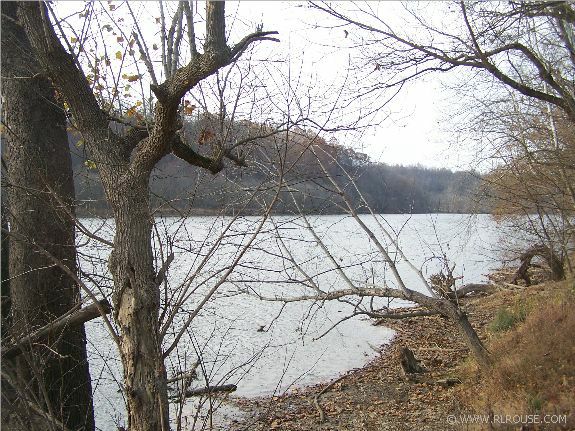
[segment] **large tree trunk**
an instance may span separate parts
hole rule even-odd
[[[78,287],[55,263],[39,252],[32,242],[48,251],[72,270],[76,272],[75,227],[67,212],[73,212],[74,187],[64,112],[56,100],[54,89],[49,80],[40,74],[40,67],[33,57],[28,40],[16,17],[16,3],[2,1],[2,95],[4,99],[4,119],[8,127],[5,135],[7,143],[6,152],[8,168],[9,221],[11,232],[30,241],[10,240],[9,271],[12,277],[10,287],[12,323],[11,335],[16,340],[68,311],[79,301]],[[91,383],[87,359],[85,331],[82,325],[46,342],[46,347],[37,346],[28,354],[22,355],[17,362],[18,381],[31,389],[43,405],[43,409],[72,430],[94,430]]]
[[[120,328],[120,352],[124,369],[124,378],[128,415],[128,428],[135,430],[169,430],[169,412],[166,377],[158,325],[160,297],[155,281],[151,240],[152,220],[149,212],[148,193],[149,173],[112,187],[111,178],[103,174],[102,178],[106,187],[108,198],[115,212],[116,232],[114,243],[114,250],[108,265],[114,278],[114,317]]]
[[[8,329],[10,325],[10,298],[9,275],[9,239],[8,235],[4,234],[1,237],[1,253],[0,260],[1,268],[0,272],[1,300],[1,339],[4,340],[9,333]],[[5,198],[1,201],[1,225],[3,230],[7,231],[9,227]],[[5,190],[2,190],[2,197],[4,197]]]

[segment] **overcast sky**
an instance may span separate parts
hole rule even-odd
[[[405,87],[399,95],[388,105],[390,117],[381,124],[365,132],[360,142],[347,142],[357,148],[361,148],[374,159],[391,164],[418,164],[435,167],[467,168],[470,161],[470,157],[459,151],[455,152],[451,150],[454,143],[451,134],[443,132],[451,127],[443,121],[450,118],[450,103],[439,79],[428,77],[425,81],[415,82]],[[302,58],[304,69],[310,73],[315,72],[326,82],[337,81],[341,68],[345,67],[347,59],[346,54],[333,47],[345,43],[345,34],[341,28],[329,30],[317,28],[314,24],[323,23],[325,17],[318,12],[305,7],[305,2],[244,1],[240,3],[230,3],[228,7],[229,14],[237,9],[238,14],[264,24],[264,29],[279,31],[281,42],[269,48],[290,52],[291,58]],[[390,9],[390,13],[402,13],[398,4],[393,5],[381,6]],[[340,140],[345,143],[345,136]]]
[[[470,154],[458,147],[457,151],[452,151],[456,145],[453,134],[448,132],[452,128],[448,121],[453,115],[453,105],[449,102],[450,95],[437,76],[413,83],[405,87],[388,106],[388,110],[384,115],[390,115],[383,123],[365,132],[359,145],[355,142],[347,142],[355,147],[359,146],[374,159],[391,164],[419,164],[432,167],[467,168],[472,160]],[[321,12],[306,8],[304,2],[243,1],[245,2],[229,2],[228,13],[237,10],[239,15],[245,16],[264,24],[264,29],[277,30],[280,34],[280,46],[274,45],[270,49],[290,50],[292,58],[303,58],[303,65],[308,72],[314,71],[322,76],[324,81],[335,80],[339,70],[346,66],[347,57],[336,46],[345,45],[346,39],[342,28],[326,29],[317,28],[317,24],[325,24],[325,16]],[[399,16],[405,12],[398,2],[382,2],[379,6],[381,13],[388,17]]]
[[[338,141],[370,155],[372,159],[390,164],[419,164],[431,167],[468,168],[472,158],[459,147],[454,151],[454,135],[448,131],[452,128],[449,120],[454,114],[455,105],[438,77],[428,76],[426,80],[410,83],[373,119],[380,125],[364,130],[362,134],[341,133],[336,135]],[[325,94],[326,105],[331,102],[330,98],[344,82],[352,87],[354,78],[344,73],[348,66],[350,51],[344,49],[349,43],[342,28],[321,28],[331,23],[321,12],[308,8],[304,2],[245,1],[241,2],[227,2],[227,23],[231,43],[238,41],[246,32],[253,31],[255,24],[262,23],[264,30],[278,30],[280,43],[263,42],[256,52],[262,57],[279,55],[289,59],[292,68],[306,78],[317,94]],[[157,34],[157,4],[152,2],[129,2],[141,25],[150,27],[151,32]],[[383,2],[376,7],[389,19],[401,19],[402,9],[399,3]],[[81,10],[84,6],[78,2],[58,3],[58,14]],[[175,3],[166,2],[166,11],[173,11]],[[116,11],[125,9],[121,2],[115,1]],[[204,8],[200,1],[197,8]]]

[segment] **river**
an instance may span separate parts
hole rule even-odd
[[[251,237],[255,238],[235,268],[204,306],[167,361],[168,374],[187,369],[200,357],[202,384],[234,383],[238,385],[237,396],[256,396],[278,394],[295,387],[325,381],[347,370],[362,366],[375,356],[378,348],[388,342],[393,335],[389,329],[373,326],[366,318],[356,317],[341,322],[324,335],[327,330],[354,311],[354,305],[339,301],[322,304],[310,302],[281,303],[261,300],[257,297],[296,296],[313,292],[295,281],[304,279],[303,272],[324,291],[347,287],[341,273],[334,269],[334,260],[351,281],[360,285],[397,285],[377,248],[353,218],[334,215],[308,217],[318,237],[307,229],[305,221],[300,217],[276,216],[264,224],[259,234],[253,236],[261,220],[256,217],[240,218],[232,223],[227,217],[156,218],[156,249],[165,253],[171,245],[175,257],[168,274],[169,283],[162,296],[168,304],[183,283],[193,277],[190,287],[196,289],[185,302],[184,311],[176,316],[172,329],[166,333],[164,349],[168,347],[186,318],[239,256]],[[435,257],[445,255],[456,265],[455,274],[461,277],[457,284],[485,281],[485,276],[496,263],[500,236],[493,220],[487,215],[434,214],[430,215],[384,215],[377,222],[370,216],[362,214],[361,219],[376,235],[397,262],[405,285],[423,291],[418,278],[399,257],[381,232],[380,224],[390,232],[408,258],[428,276],[438,271],[441,262]],[[105,430],[115,429],[125,415],[120,387],[121,367],[115,347],[102,322],[97,320],[87,324],[89,352],[98,427]],[[111,295],[111,282],[105,265],[109,250],[79,235],[82,256],[80,262],[87,283],[106,296]],[[113,238],[113,220],[82,219],[84,225],[105,238]],[[379,301],[378,306],[403,306],[400,301]],[[290,259],[300,263],[301,272],[294,266]]]

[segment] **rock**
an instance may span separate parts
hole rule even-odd
[[[447,388],[453,386],[457,384],[461,384],[462,382],[457,378],[445,378],[436,381],[436,384],[445,388]]]

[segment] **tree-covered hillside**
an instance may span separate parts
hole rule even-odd
[[[477,200],[480,175],[470,171],[453,171],[446,169],[432,169],[419,166],[395,166],[372,162],[367,155],[333,142],[329,143],[309,131],[295,129],[288,135],[275,135],[257,140],[245,154],[236,154],[236,163],[216,174],[189,164],[172,154],[163,158],[153,171],[151,182],[152,201],[158,214],[209,214],[222,211],[235,212],[241,209],[247,213],[256,212],[259,207],[257,200],[249,199],[253,191],[259,188],[261,199],[265,200],[267,188],[281,179],[285,188],[275,206],[275,213],[297,212],[299,208],[308,213],[340,213],[337,196],[326,177],[328,173],[350,194],[360,212],[368,210],[360,197],[359,192],[374,212],[382,213],[425,213],[436,212],[459,213],[484,211],[486,206]],[[71,134],[70,141],[80,213],[105,215],[108,211],[102,188],[95,167],[78,136]],[[217,136],[215,121],[196,121],[186,125],[184,132],[195,145],[194,152],[209,157],[212,150],[210,141]],[[237,140],[255,133],[263,134],[267,126],[243,123],[234,126],[235,136],[226,138]]]

